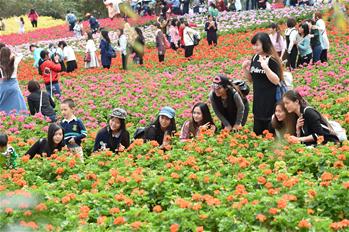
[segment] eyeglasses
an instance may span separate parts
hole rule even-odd
[[[218,84],[214,83],[210,86],[214,89],[219,89],[224,87]]]

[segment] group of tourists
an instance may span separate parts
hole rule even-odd
[[[296,36],[295,29],[286,35],[286,46],[277,24],[272,24],[270,33],[260,32],[254,35],[251,41],[255,53],[251,59],[244,61],[242,66],[245,78],[253,84],[253,130],[256,135],[261,135],[268,131],[274,134],[277,138],[283,139],[286,134],[290,140],[300,142],[306,145],[315,145],[319,143],[338,142],[343,140],[331,123],[314,108],[310,106],[300,95],[292,89],[292,74],[284,69],[282,60],[286,53],[287,62],[291,70],[297,66],[292,66],[294,55],[294,47],[298,47],[297,52],[303,55],[304,43],[311,47],[311,42],[304,42],[293,38],[299,36],[304,38],[310,24],[319,25],[313,28],[313,36],[309,40],[316,37],[320,42],[320,51],[318,42],[314,43],[314,49],[305,49],[311,52],[311,58],[298,57],[300,64],[304,64],[309,59],[315,63],[327,55],[327,47],[323,47],[321,41],[328,41],[325,29],[321,29],[323,21],[320,13],[315,13],[313,22],[308,20],[301,24]],[[73,49],[64,41],[60,41],[57,46],[53,44],[46,50],[31,44],[30,48],[34,56],[34,66],[43,77],[46,91],[42,91],[39,82],[33,80],[28,82],[28,89],[31,94],[27,97],[30,114],[34,115],[41,112],[51,122],[47,138],[40,138],[26,153],[32,158],[36,155],[49,156],[66,146],[83,161],[82,141],[87,135],[86,129],[82,121],[74,115],[75,102],[68,98],[60,102],[61,122],[57,123],[57,116],[55,110],[55,96],[60,101],[62,98],[59,83],[59,71],[64,70],[71,72],[78,67]],[[214,122],[208,104],[203,102],[195,104],[192,108],[192,117],[183,124],[180,131],[180,141],[186,141],[208,131],[213,134],[222,129],[231,132],[240,131],[246,124],[249,112],[249,104],[247,96],[250,90],[245,80],[232,80],[222,73],[214,77],[208,99],[219,123]],[[0,110],[7,114],[27,112],[26,104],[17,82],[17,68],[23,56],[12,52],[6,45],[0,43]],[[109,115],[107,126],[100,129],[95,139],[94,151],[109,149],[114,152],[121,152],[128,148],[131,142],[130,135],[126,126],[127,114],[126,110],[121,108],[115,108]],[[175,118],[175,110],[169,106],[165,106],[160,111],[155,120],[146,127],[137,129],[133,138],[148,141],[155,141],[163,149],[169,149],[172,138],[177,130]],[[132,38],[136,41],[141,41],[144,48],[144,40],[140,29],[134,29],[126,24],[125,28],[116,31],[117,42],[118,46],[112,47],[108,31],[102,29],[101,34],[102,38],[100,43],[102,67],[110,68],[111,61],[116,55],[116,51],[121,52],[123,69],[127,69],[128,39]],[[191,39],[189,34],[197,35],[196,31],[190,28],[186,21],[171,19],[167,30],[170,37],[170,47],[175,50],[179,48],[183,39],[186,56],[191,57],[195,43],[187,43]],[[97,67],[99,64],[93,39],[92,32],[88,32],[86,50],[90,57],[85,59],[86,67]],[[9,157],[7,167],[14,167],[17,154],[12,147],[8,145],[8,137],[4,134],[0,134],[0,150]],[[161,21],[156,24],[158,28],[156,41],[160,62],[165,58],[165,50],[157,43],[162,43],[166,39],[167,29],[164,33]],[[205,27],[207,31],[218,28],[212,16],[209,16]],[[134,46],[138,62],[143,64],[143,55]],[[289,28],[294,28],[296,24],[295,20],[290,18],[287,22]],[[209,37],[208,44],[217,45],[217,39]],[[183,38],[179,34],[179,27],[183,30]],[[126,38],[125,31],[129,34]],[[320,59],[316,61],[315,56]]]

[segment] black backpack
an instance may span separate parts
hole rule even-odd
[[[133,136],[134,139],[142,139],[144,137],[145,131],[146,128],[144,127],[140,127],[138,128],[137,128]]]
[[[245,97],[249,94],[250,90],[250,88],[246,82],[242,80],[231,80],[231,83],[238,87],[240,91]]]

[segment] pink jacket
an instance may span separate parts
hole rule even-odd
[[[37,20],[39,16],[36,11],[35,13],[31,14],[30,12],[28,15],[28,17],[30,20],[31,21]]]

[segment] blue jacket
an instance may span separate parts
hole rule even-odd
[[[111,65],[111,60],[112,58],[108,56],[108,49],[110,45],[106,40],[102,39],[99,47],[101,50],[101,61],[103,66],[107,66]]]
[[[306,36],[298,43],[299,55],[302,57],[312,53],[311,45],[311,41],[309,37],[310,36]]]

